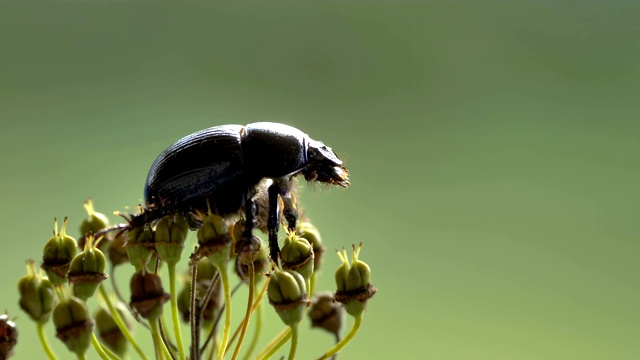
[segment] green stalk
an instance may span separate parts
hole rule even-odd
[[[291,330],[292,337],[290,350],[288,360],[294,360],[295,358],[295,354],[297,349],[298,341],[298,324],[294,324],[296,325],[290,326]]]
[[[231,324],[231,293],[229,284],[228,273],[225,264],[217,267],[219,272],[221,276],[225,297],[225,324],[223,332],[223,336],[218,354],[218,360],[223,360],[226,350],[227,343],[229,339]]]
[[[179,354],[181,360],[186,360],[186,356],[182,337],[180,327],[179,316],[178,312],[177,299],[177,294],[175,280],[176,263],[167,263],[168,267],[170,282],[171,304],[173,327]]]
[[[37,322],[37,330],[40,341],[45,352],[46,353],[49,360],[57,360],[57,358],[50,347],[48,343],[44,334],[44,323]]]
[[[239,354],[240,349],[246,334],[247,329],[250,321],[252,310],[255,286],[255,271],[253,262],[248,263],[249,279],[249,291],[247,307],[245,316],[242,327],[241,333],[233,355],[232,360],[236,360]]]
[[[258,359],[261,360],[269,359],[288,341],[292,334],[290,327],[287,327],[275,338],[272,340],[262,352],[262,353],[258,355]]]
[[[248,360],[255,349],[258,342],[261,330],[262,324],[262,306],[260,301],[257,305],[256,314],[256,321],[254,333],[253,338],[245,355],[244,360]]]
[[[99,291],[105,302],[118,327],[125,337],[132,345],[140,357],[144,360],[148,360],[146,356],[133,337],[129,331],[129,330],[120,316],[120,315],[114,307],[103,285],[99,285]]]
[[[338,343],[318,360],[324,360],[337,353],[352,340],[355,335],[359,329],[362,322],[363,317],[363,313],[362,313],[354,317],[354,323],[349,333]]]
[[[172,358],[170,353],[161,337],[159,327],[159,323],[158,319],[149,319],[149,324],[151,329],[153,340],[156,346],[157,355],[159,360],[163,360],[165,359],[171,360]]]
[[[94,348],[102,360],[111,360],[109,356],[106,353],[99,342],[94,332],[92,335],[91,341]]]

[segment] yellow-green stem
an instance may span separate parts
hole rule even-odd
[[[258,359],[262,360],[269,359],[288,341],[291,336],[291,331],[290,327],[287,327],[275,338],[271,341],[263,351],[258,355]]]
[[[171,360],[172,358],[161,336],[159,328],[159,323],[158,319],[149,319],[149,325],[151,330],[154,343],[155,344],[158,358],[160,360],[166,359]]]
[[[218,360],[223,360],[226,350],[227,343],[229,339],[231,323],[231,293],[229,284],[228,273],[226,268],[226,264],[217,267],[220,274],[223,286],[225,297],[225,322],[223,331],[223,335],[219,351],[218,352]]]
[[[249,291],[247,307],[245,316],[242,327],[241,333],[233,355],[232,360],[236,360],[239,354],[240,349],[246,334],[247,329],[250,321],[252,310],[253,301],[255,286],[255,272],[253,262],[248,263],[249,279]]]
[[[44,332],[44,324],[42,323],[37,323],[37,330],[40,341],[45,352],[49,360],[57,360],[57,358],[50,347],[46,339]]]
[[[76,353],[78,360],[86,360],[85,354],[83,353],[80,352]]]
[[[355,335],[359,329],[363,319],[363,315],[362,313],[354,317],[354,323],[349,333],[338,343],[331,349],[318,360],[323,360],[328,358],[337,353],[352,340]]]
[[[181,360],[186,360],[186,355],[184,350],[184,346],[180,328],[180,326],[177,302],[177,294],[175,281],[176,277],[175,271],[176,267],[176,263],[167,263],[168,266],[171,298],[171,307],[173,324],[173,328],[178,348],[179,355]]]
[[[297,348],[298,342],[298,324],[293,324],[295,325],[290,326],[291,330],[291,345],[288,360],[294,360]]]
[[[109,356],[106,353],[99,342],[94,332],[92,335],[91,341],[94,348],[102,360],[111,360]]]
[[[119,312],[115,309],[103,285],[100,285],[99,288],[100,295],[102,296],[116,324],[127,340],[131,343],[135,350],[138,354],[143,360],[147,360],[146,356],[133,337],[130,332],[126,325],[120,316]]]
[[[262,324],[262,308],[261,301],[257,303],[255,328],[253,338],[250,344],[244,357],[244,360],[248,360],[255,349],[258,342],[261,330]]]

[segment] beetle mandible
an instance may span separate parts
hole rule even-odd
[[[349,174],[343,163],[332,150],[321,142],[313,140],[305,133],[293,127],[281,123],[259,122],[246,125],[225,125],[208,128],[186,136],[164,150],[157,158],[149,170],[144,192],[147,215],[138,221],[150,222],[165,214],[174,212],[191,213],[197,210],[206,210],[208,206],[223,217],[244,212],[245,220],[245,237],[250,239],[257,211],[255,197],[263,180],[268,179],[272,180],[268,188],[268,214],[267,225],[271,258],[276,262],[279,251],[277,234],[280,221],[279,197],[283,205],[283,213],[289,229],[295,229],[297,218],[296,203],[292,192],[293,178],[302,174],[306,180],[348,187]]]

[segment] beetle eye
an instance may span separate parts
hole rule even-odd
[[[305,174],[304,174],[306,182],[307,181],[312,181],[316,180],[318,176],[317,172],[313,171],[314,172],[309,172]]]

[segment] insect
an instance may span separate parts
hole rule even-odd
[[[293,127],[281,123],[260,122],[246,125],[225,125],[208,128],[191,134],[175,142],[159,155],[149,170],[144,192],[146,210],[137,218],[132,216],[132,222],[148,223],[170,213],[181,213],[192,214],[197,210],[206,210],[209,206],[216,213],[224,217],[243,213],[245,220],[245,239],[250,238],[255,225],[258,202],[256,196],[262,190],[260,186],[267,186],[267,226],[271,259],[277,260],[279,249],[277,235],[280,219],[279,199],[282,201],[282,213],[289,229],[294,229],[298,218],[293,190],[293,178],[301,174],[306,181],[325,183],[345,187],[349,186],[349,174],[343,163],[332,150],[321,142],[311,139],[308,135]]]

